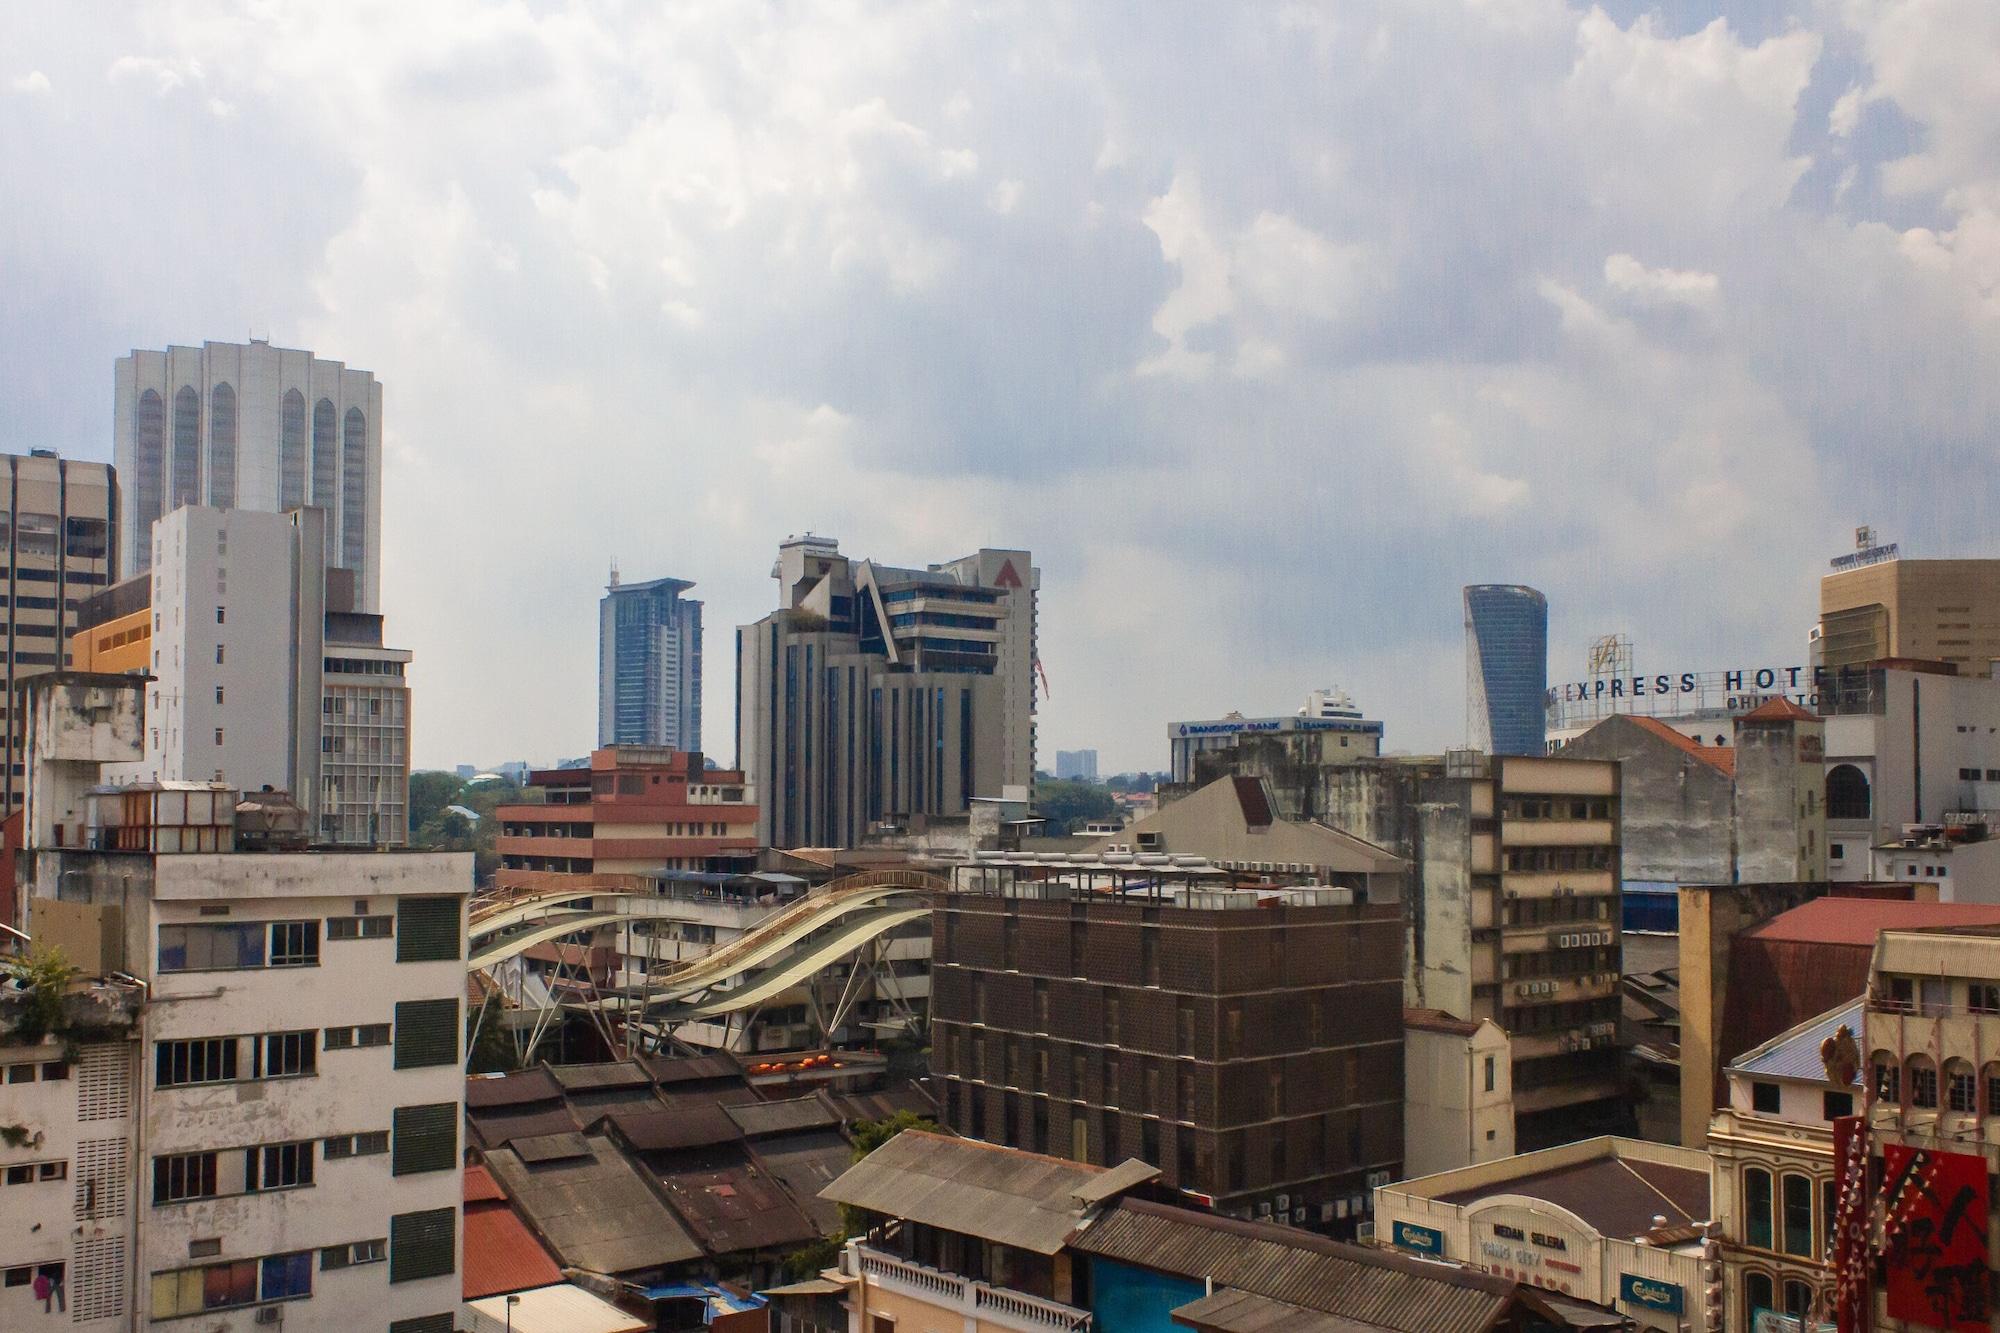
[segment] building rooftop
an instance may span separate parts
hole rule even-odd
[[[1606,1139],[1603,1155],[1485,1182],[1471,1188],[1431,1196],[1441,1202],[1464,1206],[1501,1193],[1538,1199],[1569,1211],[1605,1236],[1634,1239],[1655,1231],[1654,1217],[1665,1216],[1669,1227],[1694,1225],[1710,1219],[1710,1177],[1707,1167],[1683,1167],[1625,1156],[1616,1139]],[[1513,1160],[1528,1165],[1541,1155],[1531,1153]]]
[[[1432,1008],[1405,1008],[1404,1013],[1404,1028],[1443,1033],[1465,1037],[1476,1035],[1480,1029],[1480,1022],[1458,1018],[1445,1011]]]
[[[1107,1172],[1102,1167],[916,1130],[905,1130],[874,1151],[821,1192],[823,1199],[1050,1256],[1058,1252],[1076,1229],[1085,1210],[1077,1198]],[[1158,1174],[1146,1167],[1146,1179]]]
[[[1113,1204],[1075,1239],[1072,1250],[1160,1272],[1211,1280],[1217,1290],[1230,1288],[1315,1313],[1338,1311],[1356,1330],[1388,1329],[1403,1333],[1484,1333],[1520,1294],[1514,1282],[1495,1276],[1330,1240],[1290,1228],[1226,1218],[1128,1197]]]
[[[1825,1066],[1820,1053],[1822,1043],[1834,1037],[1843,1026],[1849,1029],[1859,1044],[1864,1031],[1863,1016],[1865,997],[1857,998],[1789,1030],[1747,1052],[1730,1066],[1730,1072],[1753,1076],[1794,1079],[1820,1083],[1827,1081]],[[1852,1082],[1858,1086],[1862,1081],[1858,1065]]]
[[[1944,903],[1830,896],[1814,899],[1778,915],[1746,931],[1743,936],[1762,940],[1872,947],[1880,930],[2000,926],[2000,904]]]
[[[1789,699],[1779,697],[1768,701],[1743,715],[1740,720],[1748,722],[1760,722],[1798,720],[1814,721],[1819,720],[1818,716]]]
[[[1616,715],[1714,769],[1725,776],[1734,777],[1737,753],[1731,747],[1702,745],[1654,717],[1629,714]]]
[[[559,1135],[516,1141],[515,1147],[492,1150],[487,1157],[488,1168],[566,1265],[611,1274],[662,1268],[703,1258],[701,1248],[634,1165],[604,1136]]]
[[[515,1333],[647,1333],[653,1326],[652,1319],[635,1316],[575,1285],[560,1282],[520,1292],[518,1301],[510,1304],[507,1297],[496,1295],[467,1303],[490,1325],[503,1323]]]
[[[472,1165],[464,1169],[464,1260],[462,1274],[462,1298],[468,1301],[563,1282],[562,1270],[508,1204],[506,1196],[484,1166]]]

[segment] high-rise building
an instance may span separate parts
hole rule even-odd
[[[1026,550],[988,550],[921,570],[890,567],[842,556],[834,539],[810,536],[785,541],[774,569],[785,605],[738,633],[737,757],[759,803],[759,841],[769,846],[857,845],[869,830],[965,813],[976,796],[1027,798],[1032,790],[1035,744],[1037,572]]]
[[[268,786],[289,792],[311,813],[315,840],[331,845],[390,846],[408,841],[409,695],[405,672],[411,653],[383,645],[382,618],[353,608],[353,573],[327,564],[327,513],[314,507],[272,515],[196,506],[177,509],[154,525],[147,573],[114,587],[82,607],[70,654],[79,670],[150,672],[144,761],[111,770],[119,781],[226,781],[248,790]]]
[[[382,387],[370,373],[300,351],[256,341],[134,351],[115,365],[114,457],[122,482],[118,523],[122,569],[131,574],[148,568],[151,523],[184,504],[278,513],[308,505],[328,512],[328,563],[354,572],[356,610],[379,613]]]
[[[668,577],[635,584],[620,584],[615,569],[600,608],[599,746],[634,745],[697,752],[701,750],[702,634],[700,601],[683,596],[694,584]]]
[[[2000,559],[1902,559],[1890,545],[1837,560],[1835,571],[1822,576],[1818,640],[1819,664],[1832,672],[1892,659],[1950,662],[1962,676],[1989,677],[2000,654]]]
[[[19,806],[25,775],[22,728],[18,725],[18,683],[30,675],[62,667],[64,649],[79,603],[116,580],[117,487],[112,470],[107,464],[64,460],[51,451],[39,449],[26,456],[7,455],[5,532],[0,532],[0,559],[5,565],[4,599],[0,611],[6,625],[5,694],[0,700],[0,745],[4,745],[5,783],[0,788],[0,811]]]
[[[35,1184],[20,1189],[12,1165],[0,1194],[0,1234],[7,1236],[0,1327],[157,1328],[191,1315],[204,1328],[448,1330],[459,1307],[463,1014],[468,853],[305,852],[301,812],[290,802],[207,781],[104,787],[104,764],[141,755],[146,687],[128,676],[64,673],[41,676],[28,689],[33,747],[21,861],[29,931],[98,982],[65,996],[59,1026],[45,1036],[10,1030],[0,1045],[10,1100],[28,1119]],[[12,1277],[17,1261],[64,1290],[53,1311]]]
[[[1245,737],[1279,734],[1318,733],[1320,758],[1328,762],[1379,755],[1384,729],[1381,721],[1366,720],[1348,692],[1337,689],[1313,690],[1296,714],[1249,718],[1236,711],[1217,719],[1176,722],[1168,724],[1172,780],[1178,784],[1196,781],[1196,758],[1203,753],[1232,747]]]
[[[1545,753],[1545,699],[1547,683],[1547,602],[1542,593],[1521,585],[1471,585],[1464,589],[1469,740],[1472,747],[1497,755],[1535,755]]]
[[[1093,748],[1071,751],[1057,751],[1055,775],[1059,780],[1095,783],[1099,780],[1097,751]]]

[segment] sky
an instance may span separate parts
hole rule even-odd
[[[1102,771],[1165,767],[1170,720],[1292,711],[1313,687],[1344,686],[1398,749],[1431,750],[1465,738],[1462,583],[1529,582],[1550,597],[1552,680],[1567,679],[1597,635],[1629,633],[1642,673],[1803,663],[1821,574],[1865,522],[1913,556],[2000,556],[1994,501],[2000,338],[2000,7],[1987,0],[1879,0],[1582,6],[1550,0],[1104,5],[814,0],[49,4],[10,0],[0,10],[0,445],[109,459],[113,360],[133,348],[262,337],[373,371],[384,384],[384,602],[390,641],[412,649],[417,766],[579,756],[595,741],[596,602],[614,560],[625,578],[686,577],[706,601],[706,751],[733,757],[733,630],[777,605],[770,563],[788,533],[835,535],[849,554],[918,565],[988,546],[1030,548],[1041,571],[1042,749],[1097,747]]]

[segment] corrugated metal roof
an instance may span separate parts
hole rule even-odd
[[[462,1272],[462,1299],[469,1300],[562,1282],[562,1270],[509,1205],[504,1194],[483,1167],[470,1166],[465,1173],[464,1242]]]
[[[1237,1288],[1314,1311],[1335,1314],[1402,1333],[1485,1333],[1514,1296],[1516,1284],[1499,1278],[1345,1244],[1282,1227],[1234,1220],[1129,1198],[1108,1208],[1071,1243],[1074,1250],[1145,1268]]]
[[[1082,1214],[1072,1195],[1104,1168],[915,1130],[905,1130],[849,1169],[821,1193],[832,1201],[1043,1254],[1056,1254],[1076,1227]]]
[[[1887,929],[1921,929],[1935,927],[2000,925],[2000,904],[1916,902],[1887,899],[1826,896],[1814,899],[1752,927],[1745,935],[1758,939],[1845,945],[1872,948],[1880,931]]]
[[[779,1183],[763,1175],[738,1154],[732,1162],[700,1169],[663,1172],[658,1176],[675,1210],[712,1255],[797,1247],[818,1238],[819,1230],[790,1202]]]
[[[667,1085],[709,1080],[725,1080],[748,1083],[742,1067],[731,1055],[719,1053],[693,1057],[641,1056],[640,1065],[660,1084]]]
[[[1503,1193],[1542,1200],[1572,1212],[1604,1235],[1630,1240],[1654,1230],[1653,1217],[1665,1215],[1669,1225],[1688,1225],[1710,1221],[1710,1172],[1705,1169],[1692,1169],[1622,1157],[1614,1150],[1603,1156],[1439,1196],[1439,1201],[1463,1206]]]
[[[574,1093],[648,1086],[652,1081],[647,1072],[636,1062],[552,1066],[550,1072],[565,1092]]]
[[[1314,1311],[1242,1290],[1226,1289],[1171,1311],[1174,1322],[1218,1333],[1381,1333],[1383,1325],[1361,1322],[1338,1315]]]
[[[701,1147],[737,1141],[742,1136],[736,1125],[713,1100],[694,1097],[677,1106],[646,1109],[630,1108],[613,1110],[592,1122],[598,1124],[609,1121],[637,1152],[659,1152]]]
[[[825,1235],[840,1229],[842,1219],[838,1204],[821,1197],[821,1192],[853,1164],[853,1148],[836,1132],[830,1129],[761,1139],[752,1144],[752,1157],[788,1188],[804,1212]]]
[[[515,1109],[468,1111],[467,1119],[473,1136],[481,1146],[489,1148],[504,1147],[515,1140],[577,1131],[580,1127],[565,1105],[556,1103]]]
[[[841,1122],[838,1114],[815,1094],[789,1100],[747,1104],[725,1108],[727,1114],[746,1136],[754,1137],[836,1126]]]
[[[530,1167],[509,1149],[489,1153],[485,1164],[565,1265],[610,1274],[639,1272],[699,1259],[704,1252],[635,1166],[601,1135],[587,1138],[589,1155]]]
[[[466,1103],[469,1108],[487,1108],[554,1100],[562,1095],[562,1088],[547,1068],[539,1067],[500,1075],[474,1075],[466,1078]]]
[[[1854,1034],[1858,1045],[1864,1031],[1862,1018],[1865,997],[1858,998],[1790,1030],[1749,1051],[1729,1068],[1742,1074],[1826,1082],[1825,1068],[1820,1056],[1820,1045],[1845,1026]],[[1853,1082],[1858,1087],[1862,1080],[1858,1067]]]

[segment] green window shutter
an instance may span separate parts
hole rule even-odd
[[[461,961],[464,955],[460,933],[461,899],[454,897],[399,898],[397,906],[396,944],[397,962]]]
[[[455,1272],[456,1209],[446,1208],[395,1215],[391,1218],[389,1253],[389,1283],[448,1276]]]
[[[446,999],[397,1002],[394,1013],[393,1064],[397,1070],[455,1064],[459,1058],[460,1019],[458,999]]]
[[[447,1312],[437,1314],[415,1317],[394,1321],[388,1327],[388,1333],[453,1333],[453,1315]]]
[[[392,1172],[395,1176],[454,1169],[459,1165],[457,1136],[458,1106],[453,1102],[395,1108],[393,1115]]]

